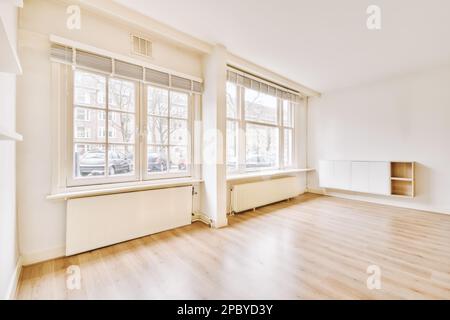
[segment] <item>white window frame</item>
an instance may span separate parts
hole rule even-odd
[[[66,148],[67,152],[66,175],[66,187],[73,187],[98,185],[122,182],[129,182],[138,181],[140,176],[139,168],[140,150],[139,136],[138,132],[139,128],[140,103],[140,87],[138,81],[117,76],[113,76],[104,73],[83,68],[68,71],[68,86],[67,119],[67,137]],[[134,174],[125,175],[109,176],[109,161],[108,156],[109,152],[108,147],[111,145],[126,145],[126,143],[117,143],[109,142],[109,135],[105,136],[105,143],[89,142],[84,142],[81,144],[99,144],[105,146],[105,175],[100,177],[96,176],[90,177],[74,177],[74,148],[75,144],[74,133],[74,96],[75,74],[77,70],[94,74],[101,76],[105,78],[105,108],[79,105],[81,107],[102,111],[106,113],[105,119],[109,118],[109,112],[117,112],[128,113],[124,111],[118,111],[114,109],[110,110],[108,105],[109,101],[109,79],[116,79],[128,81],[134,83],[135,87],[135,112],[127,112],[135,115],[135,126],[136,130],[135,134],[134,151]],[[109,127],[109,120],[105,120],[105,134]]]
[[[65,178],[65,187],[69,188],[74,187],[84,187],[125,182],[140,182],[159,179],[182,178],[192,177],[193,167],[193,145],[194,93],[180,89],[176,89],[136,80],[91,70],[86,68],[77,68],[74,70],[68,70],[67,75],[67,85],[68,91],[65,114],[65,130],[66,140],[64,149],[66,150],[66,161],[64,166]],[[105,175],[100,177],[74,177],[74,149],[75,145],[74,134],[74,96],[75,74],[76,70],[87,72],[105,77],[106,83],[105,109],[80,105],[80,107],[99,110],[105,112],[105,119],[110,119],[110,112],[124,112],[108,108],[109,96],[109,78],[129,81],[135,84],[135,128],[136,126],[134,149],[134,174],[119,176],[109,176],[109,170],[105,168]],[[147,172],[147,149],[148,145],[147,140],[147,86],[168,90],[169,100],[168,99],[170,113],[170,92],[178,92],[188,95],[188,119],[182,119],[187,121],[188,138],[186,147],[187,149],[186,170],[178,172],[150,173]],[[88,142],[83,142],[78,144],[98,144],[105,145],[106,151],[105,155],[106,159],[105,167],[108,168],[108,145],[125,145],[121,143],[112,143],[107,140],[112,137],[108,134],[104,143]],[[108,128],[109,120],[105,120],[105,135]],[[168,161],[170,161],[170,150],[168,147]],[[98,116],[99,121],[104,117]],[[169,115],[168,118],[175,119]]]
[[[229,118],[227,114],[227,121],[238,121],[239,125],[238,135],[237,139],[238,165],[235,170],[229,170],[227,165],[227,174],[243,174],[251,172],[292,169],[296,167],[296,131],[296,106],[291,102],[289,102],[292,112],[291,116],[292,126],[284,126],[283,103],[284,99],[277,97],[277,124],[272,124],[262,121],[246,120],[245,113],[245,94],[246,90],[252,90],[236,84],[231,83],[237,87],[237,111],[239,115],[238,119]],[[274,167],[260,168],[247,168],[246,163],[246,130],[247,124],[253,124],[276,128],[278,129],[278,165]],[[291,146],[292,150],[291,159],[291,165],[286,166],[284,159],[284,130],[286,129],[292,130],[292,139]]]
[[[245,141],[245,133],[243,137],[240,137],[242,131],[242,116],[240,98],[241,100],[241,92],[240,87],[233,83],[229,83],[236,87],[236,109],[237,117],[233,118],[228,116],[228,110],[226,110],[227,117],[226,120],[226,130],[228,130],[228,122],[232,122],[237,126],[236,141],[237,163],[233,170],[229,170],[228,163],[228,158],[227,153],[225,158],[226,164],[226,169],[228,173],[236,173],[241,171],[242,158],[241,160],[242,153],[240,149],[241,145],[240,141]],[[228,152],[228,148],[226,148],[226,153]],[[227,109],[228,107],[228,103],[226,103]],[[226,133],[226,139],[228,136],[226,131]],[[228,96],[226,92],[226,97]],[[245,148],[244,150],[245,153]],[[245,143],[244,146],[245,147]]]
[[[190,177],[192,176],[193,158],[193,146],[192,142],[193,136],[193,93],[179,89],[174,89],[159,85],[148,83],[143,83],[143,94],[144,106],[141,119],[142,128],[144,128],[144,150],[145,158],[143,163],[145,167],[142,169],[143,175],[143,180],[151,180],[167,178],[179,178]],[[169,172],[169,171],[162,173],[157,172],[153,173],[149,173],[147,169],[148,164],[147,162],[148,148],[150,145],[147,140],[148,138],[148,120],[149,116],[154,116],[148,114],[148,87],[150,87],[167,90],[168,94],[168,113],[167,117],[161,115],[161,118],[168,118],[168,129],[170,129],[170,119],[181,120],[187,120],[187,126],[188,136],[186,149],[187,147],[186,171],[176,172]],[[188,106],[187,119],[178,118],[170,116],[171,92],[187,94],[188,98]],[[170,163],[170,146],[176,146],[170,144],[170,132],[168,132],[168,144],[150,144],[154,146],[158,146],[167,147],[167,161],[168,159],[167,171]]]
[[[295,168],[295,156],[296,148],[295,150],[296,143],[295,145],[296,119],[296,109],[295,104],[287,100],[279,99],[280,107],[280,123],[281,129],[280,135],[282,135],[282,138],[279,142],[284,144],[280,146],[280,153],[282,153],[282,157],[280,158],[282,169],[290,169]],[[291,133],[292,138],[291,147],[291,154],[290,165],[286,165],[286,159],[284,158],[284,154],[285,130],[290,130],[292,134]],[[284,125],[284,109],[283,104],[286,100],[291,110],[291,125]]]

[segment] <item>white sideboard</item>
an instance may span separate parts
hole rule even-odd
[[[351,191],[375,194],[414,197],[414,162],[371,161],[333,160],[321,160],[319,164],[319,181],[320,187],[325,188],[339,189]]]

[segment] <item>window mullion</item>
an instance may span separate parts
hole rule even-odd
[[[105,110],[106,114],[105,121],[105,177],[109,177],[109,125],[109,77],[104,77],[106,78],[105,85],[106,86],[105,91],[105,106],[106,106]]]
[[[283,103],[282,99],[278,98],[277,100],[278,114],[278,120],[279,140],[279,153],[278,162],[279,160],[278,168],[283,169],[284,167],[284,129],[283,125],[284,125]]]
[[[238,148],[238,172],[241,173],[245,172],[246,168],[246,133],[245,110],[245,92],[244,87],[238,86],[238,100],[237,98],[239,116],[238,137],[237,136]]]
[[[166,168],[167,172],[169,172],[170,162],[171,164],[170,151],[170,142],[171,124],[170,118],[171,104],[171,92],[172,91],[168,90],[168,105],[167,122],[167,126],[168,130],[167,135],[167,164]]]

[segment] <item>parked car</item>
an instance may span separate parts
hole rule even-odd
[[[167,162],[161,155],[161,154],[154,152],[156,153],[149,153],[148,158],[148,172],[159,172],[166,171],[167,169]]]
[[[81,176],[85,176],[104,175],[105,167],[106,166],[105,153],[104,151],[96,150],[91,150],[86,153],[80,157],[79,162],[79,168]],[[109,160],[108,167],[108,171],[109,175],[121,174],[128,173],[132,171],[132,161],[129,157],[122,153],[110,151],[108,153]]]

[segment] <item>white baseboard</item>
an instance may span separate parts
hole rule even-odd
[[[5,299],[8,300],[13,300],[16,298],[16,294],[18,283],[19,281],[22,268],[22,257],[19,257],[17,261],[15,269],[11,277]]]
[[[196,212],[198,213],[194,213],[192,217],[192,222],[194,222],[199,221],[204,223],[208,225],[208,226],[212,226],[213,222],[211,218],[210,218],[206,215],[202,213]]]
[[[65,246],[61,246],[63,247],[59,247],[43,251],[31,253],[23,253],[22,256],[22,264],[25,266],[42,262],[57,258],[64,257],[65,255]]]
[[[421,205],[413,202],[409,203],[400,202],[393,198],[389,196],[375,195],[365,194],[348,191],[333,190],[329,190],[317,188],[308,188],[306,192],[317,194],[330,196],[340,198],[379,204],[386,205],[408,209],[416,210],[425,211],[438,214],[445,214],[450,215],[450,211],[447,209],[433,207],[431,206]],[[407,199],[412,201],[414,199]]]

